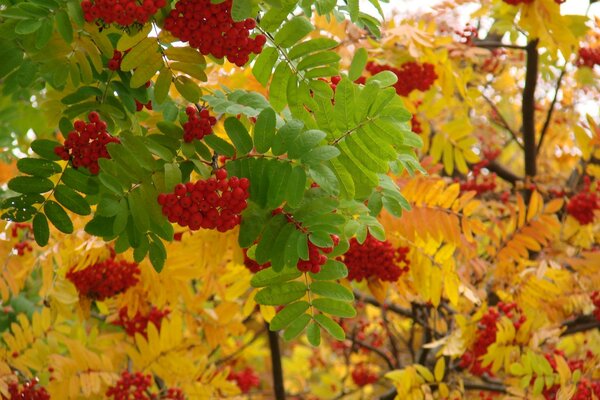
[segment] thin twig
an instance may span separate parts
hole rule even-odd
[[[514,141],[524,150],[523,144],[519,140],[517,134],[510,126],[500,111],[491,99],[482,93],[482,98],[489,104],[492,109],[496,114],[500,120],[501,126],[505,128],[511,135]]]
[[[506,48],[522,50],[526,50],[525,46],[516,45],[512,44],[505,44],[500,42],[490,41],[482,41],[474,40],[473,42],[474,46],[484,48]]]
[[[563,67],[556,83],[554,96],[549,109],[548,110],[545,121],[543,127],[541,131],[540,139],[537,146],[537,152],[539,153],[545,136],[550,124],[555,105],[557,101],[558,95],[562,81],[566,71]]]

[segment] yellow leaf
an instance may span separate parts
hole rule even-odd
[[[544,213],[547,214],[553,214],[559,211],[563,207],[564,201],[562,198],[558,198],[552,200],[545,205],[544,209]]]
[[[440,357],[437,361],[435,366],[434,369],[434,374],[436,382],[440,382],[443,380],[445,371],[445,361],[444,357]]]

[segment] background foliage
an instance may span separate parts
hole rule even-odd
[[[562,15],[555,0],[444,2],[431,12],[385,19],[378,0],[370,1],[371,16],[359,1],[233,1],[231,16],[236,21],[257,19],[252,36],[265,35],[266,45],[243,68],[201,52],[176,38],[164,25],[177,2],[169,2],[146,23],[126,27],[86,22],[79,0],[0,1],[0,118],[2,222],[0,287],[1,303],[0,395],[11,398],[30,389],[60,399],[107,398],[125,371],[151,376],[147,390],[162,398],[220,398],[229,397],[326,399],[349,398],[500,398],[593,399],[600,396],[600,316],[599,199],[596,193],[600,147],[597,107],[600,21],[587,16]],[[250,182],[248,204],[239,227],[225,232],[189,229],[168,220],[156,198],[183,183],[207,179],[220,168]],[[110,157],[99,159],[99,175],[54,154],[77,124],[94,110],[118,142],[105,146]],[[213,133],[193,142],[184,138],[190,105],[217,118]],[[97,289],[83,293],[70,277],[81,270]],[[300,266],[312,260],[311,251],[324,257],[318,268],[309,273]],[[101,299],[98,293],[129,279],[132,285]],[[118,269],[130,264],[140,269],[135,278]],[[120,65],[109,68],[118,51]],[[108,267],[106,276],[91,274]]]

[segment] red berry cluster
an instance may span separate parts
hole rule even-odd
[[[481,170],[489,165],[490,162],[497,158],[500,153],[500,150],[483,150],[484,159],[472,167],[472,176],[466,181],[460,183],[460,188],[462,192],[471,191],[475,191],[479,195],[488,192],[494,191],[497,185],[496,182],[496,174],[492,173],[487,175],[482,175]]]
[[[11,400],[50,400],[50,396],[46,389],[38,385],[38,381],[39,380],[35,379],[24,383],[20,386],[17,382],[12,382],[8,384],[8,392],[10,397],[6,397],[2,394],[2,399]]]
[[[236,372],[231,371],[228,376],[226,380],[235,381],[242,393],[247,393],[254,387],[258,388],[260,384],[260,380],[257,374],[253,370],[252,368],[248,367],[243,370]]]
[[[257,54],[261,53],[263,46],[266,42],[266,37],[260,34],[254,38],[249,37],[250,31],[256,27],[256,21],[250,18],[240,22],[233,21],[231,14],[232,0],[227,0],[219,4],[212,4],[210,0],[180,0],[165,20],[164,28],[183,42],[189,42],[190,47],[197,48],[204,56],[209,54],[219,59],[225,57],[231,62],[241,67],[247,63],[251,53]]]
[[[136,23],[140,24],[144,24],[161,8],[167,5],[167,0],[145,0],[141,1],[131,0],[82,0],[81,5],[85,19],[88,23],[97,20],[102,20],[100,22],[105,25],[109,25],[113,23],[126,27]]]
[[[576,219],[582,226],[593,222],[595,218],[595,211],[600,209],[600,198],[596,192],[597,191],[591,192],[591,181],[589,176],[584,176],[584,186],[582,191],[576,195],[572,197],[567,205],[567,212]]]
[[[212,128],[216,123],[217,121],[215,117],[210,115],[209,111],[206,108],[199,111],[193,106],[188,106],[186,109],[186,113],[188,117],[188,121],[183,124],[184,134],[183,138],[186,143],[192,142],[195,139],[200,140],[204,137],[212,133]]]
[[[526,320],[519,307],[514,303],[507,303],[499,302],[497,307],[491,307],[483,316],[479,323],[476,335],[476,339],[471,349],[464,353],[461,359],[460,366],[463,368],[468,368],[472,374],[480,376],[484,374],[493,375],[491,371],[491,365],[483,366],[481,359],[487,352],[488,347],[496,341],[497,327],[497,323],[503,314],[512,320],[515,330],[519,330],[521,326]]]
[[[118,71],[120,68],[123,56],[123,53],[120,51],[115,49],[113,53],[113,57],[108,61],[107,66],[111,71]]]
[[[594,291],[591,296],[591,299],[595,307],[594,311],[593,312],[594,317],[599,321],[600,321],[600,291]]]
[[[242,249],[244,257],[244,264],[247,269],[249,269],[252,273],[256,273],[271,266],[271,265],[270,261],[264,264],[260,264],[256,261],[247,256],[247,249],[243,248],[245,249]]]
[[[600,380],[591,381],[586,378],[582,378],[579,382],[576,391],[571,399],[580,400],[593,400],[592,393],[595,395],[595,398],[600,398]],[[545,388],[542,394],[546,400],[556,400],[560,385],[556,384],[549,388]],[[554,350],[553,354],[544,354],[545,357],[551,366],[554,372],[558,372],[557,365],[554,354],[560,355],[561,357],[566,358],[565,353],[559,350]],[[584,365],[584,360],[567,360],[567,363],[571,372],[578,370],[583,371]],[[586,357],[591,360],[595,356],[589,351]]]
[[[56,146],[54,152],[64,160],[71,160],[72,166],[75,168],[83,167],[88,169],[91,174],[96,175],[99,171],[98,158],[111,158],[106,148],[107,143],[120,143],[119,139],[112,136],[106,132],[107,124],[101,120],[97,112],[90,112],[88,115],[89,124],[77,119],[74,123],[75,130],[69,132],[63,146]]]
[[[455,30],[455,32],[459,37],[459,42],[466,45],[471,46],[473,45],[473,40],[478,38],[478,31],[477,27],[473,26],[468,23],[467,23],[463,30]]]
[[[383,71],[391,71],[399,78],[394,87],[398,95],[407,96],[414,90],[425,92],[432,86],[437,77],[433,64],[427,63],[419,63],[412,61],[403,63],[399,68],[386,65],[382,65],[372,62],[367,63],[366,69],[373,75]]]
[[[368,366],[363,363],[360,363],[352,370],[351,375],[353,381],[356,385],[361,387],[377,382],[379,378],[372,368]]]
[[[20,241],[15,244],[14,248],[19,256],[23,256],[27,251],[32,251],[33,249],[30,243],[31,243],[29,232],[32,230],[32,225],[29,223],[14,223],[11,227],[11,236],[14,238],[18,238],[20,235]]]
[[[502,0],[506,3],[510,5],[516,5],[514,6],[521,4],[521,3],[525,4],[529,4],[533,2],[533,0]]]
[[[93,300],[101,301],[124,292],[139,281],[140,270],[137,263],[133,263],[122,260],[116,260],[114,251],[111,250],[111,257],[80,270],[76,271],[73,267],[67,273],[65,277],[75,285],[80,295],[85,296]]]
[[[300,259],[297,264],[297,269],[302,272],[308,272],[317,273],[321,271],[321,266],[325,264],[328,259],[326,255],[332,252],[334,247],[339,244],[339,237],[335,235],[331,235],[334,245],[333,247],[323,248],[319,247],[312,243],[313,242],[308,241],[309,259],[305,260]]]
[[[140,400],[151,399],[146,393],[152,384],[152,379],[151,375],[145,375],[140,372],[132,373],[125,371],[121,375],[121,377],[114,386],[109,387],[106,393],[106,397],[112,397],[116,400],[127,400],[131,399]]]
[[[419,134],[423,132],[423,130],[420,122],[417,118],[416,114],[413,114],[411,120],[411,128],[412,132]]]
[[[592,48],[588,47],[580,48],[579,51],[578,66],[582,66],[592,68],[596,65],[600,65],[600,46]]]
[[[348,268],[348,279],[352,281],[360,281],[373,277],[383,281],[395,282],[404,273],[408,272],[410,264],[407,255],[409,251],[409,247],[400,247],[396,248],[388,241],[380,241],[369,234],[362,245],[354,237],[350,241],[350,248],[341,259]]]
[[[184,227],[188,226],[190,230],[209,229],[216,229],[220,232],[224,232],[234,228],[241,220],[240,214],[247,206],[250,182],[247,178],[238,178],[234,176],[227,180],[227,172],[223,169],[219,169],[216,173],[216,178],[176,185],[172,194],[161,193],[158,197],[158,202],[162,207],[162,211],[171,223],[176,223]]]
[[[142,110],[144,107],[149,110],[151,110],[153,109],[151,100],[144,104],[140,102],[136,99],[135,98],[136,110],[137,112],[142,111]]]
[[[112,324],[122,326],[128,335],[134,337],[137,332],[147,338],[147,329],[149,323],[153,323],[157,329],[160,329],[162,319],[168,315],[170,311],[168,309],[160,310],[153,306],[147,314],[144,314],[139,311],[132,317],[129,316],[127,306],[124,306],[119,311],[119,319]]]

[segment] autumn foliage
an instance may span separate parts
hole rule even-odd
[[[600,97],[600,22],[595,1],[584,15],[568,15],[568,0],[445,0],[428,11],[400,10],[392,15],[376,0],[367,8],[359,1],[133,0],[28,0],[0,2],[0,261],[0,301],[0,398],[9,400],[82,399],[497,399],[592,400],[600,398],[600,129],[597,102]]]

